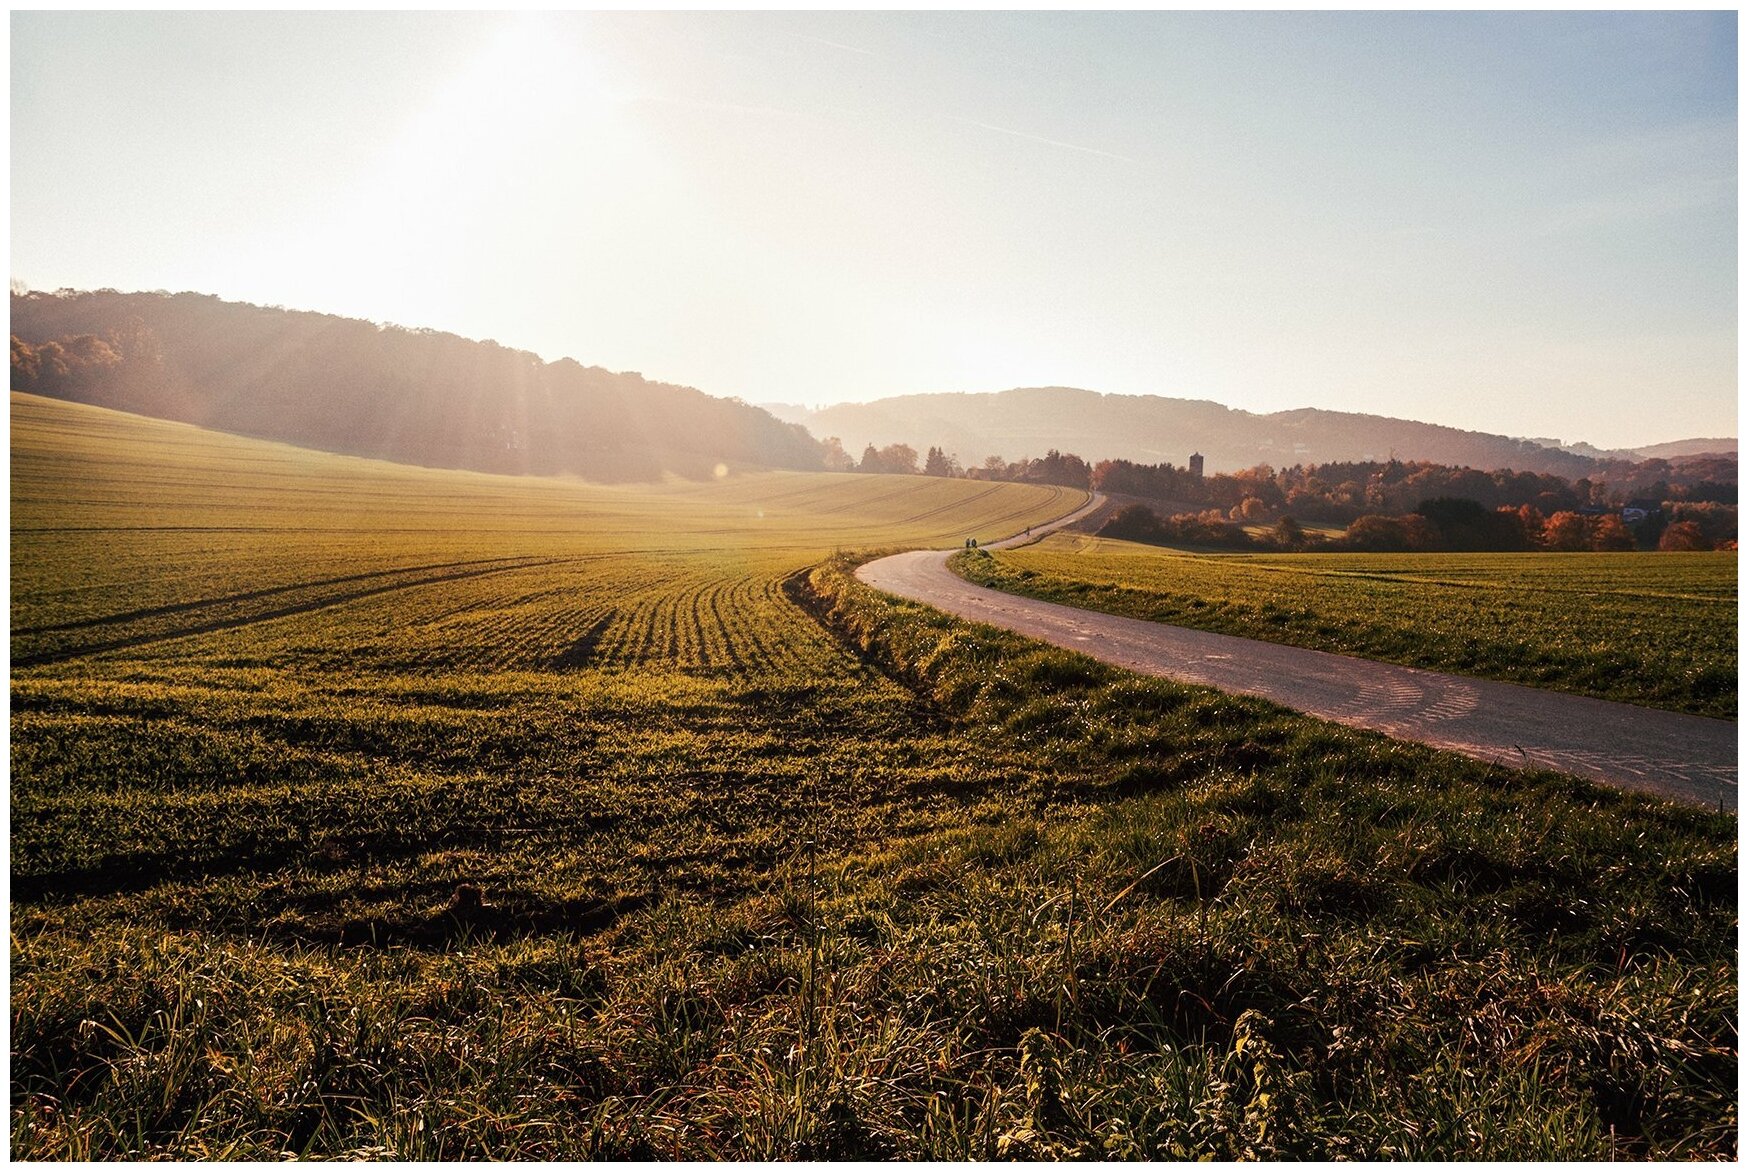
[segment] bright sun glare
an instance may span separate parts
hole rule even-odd
[[[506,26],[461,73],[444,85],[406,130],[360,195],[370,221],[397,224],[399,234],[412,240],[432,240],[446,232],[466,230],[476,209],[512,200],[530,170],[525,164],[552,150],[574,157],[594,149],[616,105],[580,52],[550,31],[544,18],[529,15]]]
[[[534,13],[507,22],[461,71],[436,87],[424,108],[406,123],[381,155],[334,205],[315,209],[305,223],[279,240],[280,254],[265,263],[276,269],[302,270],[309,286],[337,266],[358,274],[378,298],[401,306],[409,322],[424,313],[441,320],[441,304],[463,277],[451,258],[474,250],[529,251],[556,220],[548,214],[556,203],[573,210],[578,223],[608,174],[635,175],[642,169],[641,149],[623,114],[628,99],[606,87],[599,67],[573,38],[561,35],[548,18]]]

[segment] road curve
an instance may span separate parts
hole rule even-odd
[[[1737,737],[1736,723],[1217,634],[1069,607],[975,586],[947,570],[947,552],[924,550],[899,554],[862,565],[856,577],[876,589],[921,602],[963,618],[1002,627],[1130,670],[1259,697],[1317,717],[1461,753],[1502,766],[1547,768],[1624,788],[1732,811],[1736,809]],[[1103,502],[1097,497],[1077,513],[1033,530],[1032,539],[1087,514]],[[1028,540],[1022,536],[986,548]]]

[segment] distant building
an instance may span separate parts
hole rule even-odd
[[[1204,471],[1204,457],[1198,452],[1191,455],[1189,459],[1189,471],[1192,476],[1199,479],[1203,477]]]
[[[1628,525],[1641,523],[1652,517],[1662,515],[1662,502],[1653,498],[1636,498],[1628,501],[1621,510],[1621,520]]]

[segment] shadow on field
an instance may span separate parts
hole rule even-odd
[[[295,838],[250,837],[225,843],[220,854],[194,863],[157,853],[109,856],[94,866],[11,876],[10,895],[15,904],[53,904],[85,898],[133,895],[167,883],[194,885],[230,876],[270,874],[293,868],[306,875],[321,876],[365,866],[390,865],[435,850],[457,845],[488,848],[516,840],[513,828],[452,825],[439,834],[389,833],[361,835],[347,840],[331,839],[317,844]],[[582,814],[575,819],[572,829],[585,834],[613,825],[618,818],[605,814]]]
[[[428,916],[406,915],[348,919],[335,925],[317,922],[293,934],[302,941],[353,946],[443,948],[463,939],[478,941],[557,933],[591,935],[609,928],[622,917],[649,905],[654,898],[646,893],[601,898],[578,898],[552,901],[522,892],[504,892],[489,899],[478,887],[462,883],[446,906]]]
[[[568,648],[554,659],[551,666],[554,670],[567,671],[578,670],[589,666],[599,642],[605,632],[618,615],[617,609],[610,609],[596,621]]]

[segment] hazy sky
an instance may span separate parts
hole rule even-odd
[[[1256,411],[1312,406],[1404,416],[1490,431],[1622,445],[1736,432],[1736,13],[1638,14],[493,14],[14,14],[12,18],[12,275],[34,286],[185,290],[441,329],[759,401],[820,403],[906,393],[1053,384],[1211,399]]]

